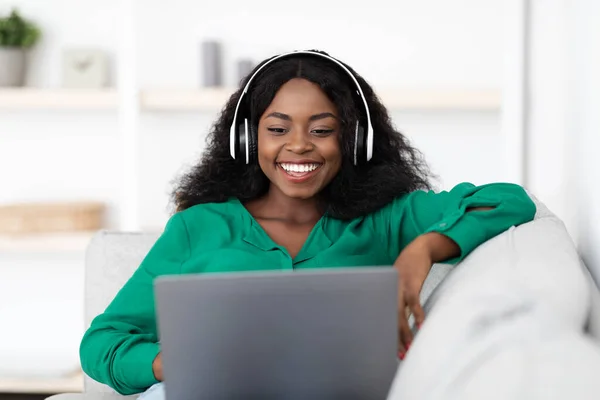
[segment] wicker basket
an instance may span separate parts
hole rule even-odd
[[[21,234],[85,231],[94,231],[102,228],[105,208],[105,203],[89,202],[79,202],[75,203],[43,203],[19,204],[0,206],[0,234]]]

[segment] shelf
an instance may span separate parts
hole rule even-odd
[[[158,111],[183,111],[204,110],[215,111],[221,109],[235,89],[215,88],[198,90],[148,90],[142,91],[140,96],[141,108],[145,110]]]
[[[499,110],[501,105],[501,93],[497,90],[427,90],[405,89],[385,89],[376,91],[385,106],[392,110],[472,110],[476,111]],[[150,111],[216,111],[221,109],[235,89],[227,88],[212,88],[208,89],[188,90],[179,90],[159,89],[142,91],[140,96],[141,108]]]
[[[118,94],[116,89],[63,89],[3,88],[0,92],[0,110],[115,110],[118,105]],[[499,110],[501,105],[501,93],[497,90],[427,90],[405,89],[384,89],[376,91],[386,107],[392,110]],[[139,98],[141,109],[149,111],[217,111],[221,109],[235,89],[231,88],[207,88],[194,90],[178,89],[172,90],[168,89],[142,90]]]
[[[74,232],[70,233],[35,234],[27,235],[0,235],[0,254],[5,253],[43,253],[66,252],[84,252],[95,232]]]
[[[0,379],[0,393],[17,393],[40,394],[78,393],[83,392],[84,382],[82,373],[79,372],[70,377],[58,378],[6,378]]]
[[[403,89],[393,90],[389,89],[384,89],[375,91],[385,106],[391,110],[460,110],[483,111],[496,111],[501,109],[501,92],[497,90],[427,90]]]
[[[2,88],[0,91],[0,110],[29,110],[33,109],[50,110],[113,110],[117,108],[118,100],[117,91],[113,89],[46,89],[24,88]]]

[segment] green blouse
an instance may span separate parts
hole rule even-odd
[[[536,210],[535,205],[519,185],[500,183],[477,186],[463,182],[451,190],[439,193],[418,191],[402,196],[376,212],[351,220],[337,220],[326,215],[315,225],[297,256],[292,259],[286,249],[274,243],[237,198],[231,198],[228,202],[196,205],[171,217],[164,230],[139,267],[103,313],[96,317],[82,339],[80,353],[83,370],[92,378],[110,386],[123,395],[141,392],[156,382],[151,365],[159,350],[153,292],[153,279],[159,275],[264,270],[284,270],[308,268],[391,266],[403,248],[419,235],[430,232],[438,232],[452,238],[462,251],[458,258],[446,262],[457,263],[479,245],[509,228],[532,220]],[[466,212],[470,207],[495,207],[487,211]]]

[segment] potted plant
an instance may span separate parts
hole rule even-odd
[[[13,9],[9,16],[0,16],[0,87],[5,86],[23,86],[25,81],[26,65],[26,51],[37,43],[40,36],[40,31],[36,25],[29,21],[22,18],[17,10]]]

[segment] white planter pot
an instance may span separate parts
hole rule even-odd
[[[20,48],[0,47],[0,87],[16,87],[23,86],[25,82],[26,66],[26,54],[24,50]]]

